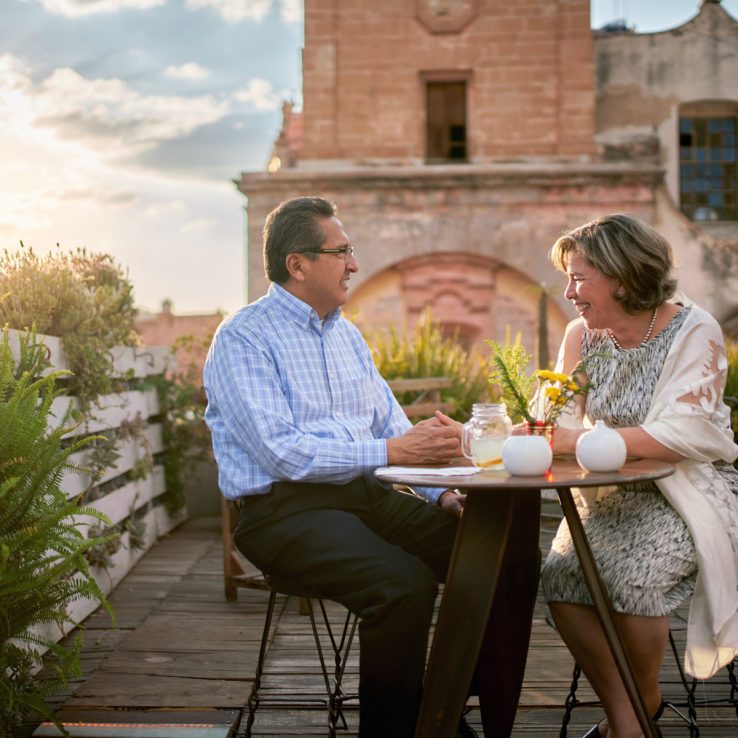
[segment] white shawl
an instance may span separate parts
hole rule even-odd
[[[686,457],[684,461],[677,463],[674,475],[655,482],[662,493],[688,525],[697,550],[698,572],[689,615],[684,668],[691,676],[707,679],[738,654],[738,500],[711,462],[719,460],[732,462],[738,455],[730,427],[730,411],[722,400],[727,370],[724,341],[720,327],[710,314],[694,305],[669,350],[642,429],[663,445]],[[613,488],[581,491],[582,502],[588,506],[608,494]],[[559,360],[563,364],[563,345]]]

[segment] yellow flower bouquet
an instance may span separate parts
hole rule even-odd
[[[577,395],[585,395],[590,386],[584,374],[584,360],[582,360],[570,375],[547,370],[538,370],[534,375],[538,380],[539,384],[537,394],[534,400],[536,407],[536,420],[546,423],[556,423],[561,414],[569,404],[573,402]]]
[[[532,356],[518,343],[501,345],[494,341],[487,341],[491,348],[491,364],[489,380],[501,388],[501,398],[507,405],[513,420],[522,420],[531,425],[555,425],[562,413],[574,400],[577,395],[585,395],[590,388],[585,372],[586,359],[581,360],[570,375],[543,369],[536,372],[529,377],[526,370]]]

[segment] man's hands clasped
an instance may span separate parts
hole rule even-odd
[[[460,437],[456,427],[444,424],[437,418],[431,418],[417,424],[402,436],[387,441],[387,451],[388,463],[394,465],[419,464],[436,464],[447,463],[461,456]]]
[[[397,465],[412,464],[439,464],[451,462],[462,455],[460,443],[461,435],[461,424],[442,414],[437,412],[436,417],[420,422],[402,436],[387,441],[388,463]],[[461,516],[466,495],[461,495],[455,490],[445,490],[438,499],[438,504],[444,511],[457,517]]]

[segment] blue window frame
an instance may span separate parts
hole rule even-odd
[[[737,118],[733,117],[681,117],[679,128],[681,209],[691,220],[738,220],[738,174],[736,150]]]

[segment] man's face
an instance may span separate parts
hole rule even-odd
[[[305,279],[301,286],[301,298],[315,309],[321,319],[346,302],[348,295],[348,284],[351,274],[358,271],[358,264],[353,256],[345,263],[343,254],[317,254],[313,261],[306,256],[302,256]],[[352,245],[344,229],[342,222],[336,216],[320,220],[325,236],[321,249],[332,249],[347,248]]]

